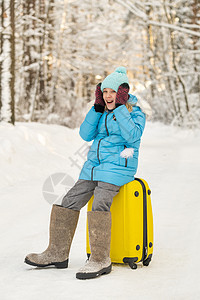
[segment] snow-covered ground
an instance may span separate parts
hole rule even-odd
[[[198,256],[200,247],[200,198],[199,194],[200,178],[200,131],[183,130],[160,124],[148,122],[143,137],[140,154],[140,160],[137,176],[146,179],[152,191],[152,202],[154,218],[154,231],[155,235],[153,259],[149,267],[138,266],[138,270],[132,270],[126,265],[114,265],[112,274],[91,280],[83,281],[75,279],[75,273],[84,263],[86,258],[85,247],[85,235],[86,207],[81,212],[80,219],[71,250],[69,268],[61,270],[53,268],[44,269],[34,268],[23,263],[26,253],[43,251],[48,244],[48,225],[51,206],[44,198],[42,192],[44,183],[49,176],[58,173],[65,173],[67,178],[76,181],[85,155],[86,143],[78,136],[78,129],[72,130],[61,126],[32,123],[17,123],[15,127],[4,123],[0,124],[0,235],[0,299],[4,300],[11,299],[18,300],[25,299],[29,300],[42,299],[112,299],[177,300],[181,299],[190,300],[200,299],[200,265]],[[58,194],[65,192],[61,186],[53,191]]]

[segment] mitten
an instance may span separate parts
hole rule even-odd
[[[96,112],[100,112],[103,113],[105,108],[105,103],[103,98],[103,94],[101,90],[101,83],[99,83],[96,87],[95,95],[95,99],[94,106]]]
[[[126,83],[124,83],[120,85],[117,92],[116,96],[116,100],[115,101],[116,107],[121,106],[119,105],[124,105],[128,102],[127,101],[129,98],[128,91],[129,93],[129,85]]]

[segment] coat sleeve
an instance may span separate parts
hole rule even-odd
[[[102,113],[98,112],[95,111],[94,106],[93,106],[87,114],[84,121],[83,122],[80,127],[79,133],[82,139],[88,142],[93,140],[96,136],[98,132],[98,129],[97,129],[99,121],[102,115]]]
[[[129,143],[133,143],[139,139],[142,135],[145,126],[145,122],[146,120],[145,115],[141,110],[139,107],[134,107],[132,113],[129,113],[129,112],[125,105],[120,106],[114,110],[114,113],[120,129],[122,137]]]

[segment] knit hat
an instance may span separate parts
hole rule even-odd
[[[129,84],[128,78],[126,74],[126,68],[121,66],[121,67],[116,68],[114,72],[107,76],[103,81],[101,85],[101,90],[103,93],[103,89],[106,88],[110,88],[117,92],[119,87],[122,83],[127,83]]]

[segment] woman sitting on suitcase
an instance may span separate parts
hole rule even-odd
[[[129,84],[125,67],[119,67],[113,73],[106,77],[102,83],[98,84],[96,88],[94,105],[90,110],[80,128],[80,136],[87,142],[94,140],[89,152],[87,159],[82,169],[78,180],[63,198],[61,205],[53,205],[51,214],[50,227],[50,238],[48,247],[42,254],[30,254],[26,256],[25,262],[31,265],[42,267],[50,265],[54,265],[58,268],[67,268],[70,248],[77,224],[81,208],[87,204],[94,193],[93,210],[87,213],[91,254],[89,259],[76,275],[77,279],[85,279],[94,278],[103,274],[107,274],[111,272],[110,248],[111,232],[111,214],[110,209],[114,196],[119,192],[120,186],[134,180],[134,176],[136,172],[138,163],[138,152],[140,144],[140,140],[145,126],[145,115],[138,106],[131,106],[130,103],[135,101],[136,97],[129,94]]]

